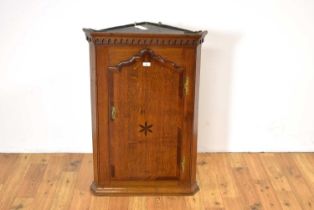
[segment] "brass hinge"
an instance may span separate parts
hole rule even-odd
[[[184,95],[187,96],[189,92],[189,77],[186,77],[184,83]]]
[[[116,113],[117,111],[115,106],[112,106],[111,109],[111,119],[114,120],[116,119]]]
[[[181,170],[183,174],[185,167],[185,158],[183,155],[181,162]]]

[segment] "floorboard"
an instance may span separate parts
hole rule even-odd
[[[314,210],[314,153],[202,153],[198,155],[197,168],[197,179],[201,190],[193,196],[149,196],[119,197],[97,197],[90,192],[89,187],[93,177],[92,154],[0,154],[0,210],[7,210],[44,210],[70,210],[175,210],[242,210],[287,209],[296,210],[301,209]]]

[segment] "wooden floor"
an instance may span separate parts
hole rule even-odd
[[[294,210],[303,209],[314,209],[314,153],[216,153],[212,154],[199,154],[197,173],[200,190],[195,196],[159,196],[125,197],[97,197],[91,194],[89,187],[92,180],[92,154],[0,154],[0,210],[12,209],[17,210],[28,209],[32,210],[67,209],[79,210],[83,209],[98,210],[147,210],[176,210],[193,209],[197,210],[224,209],[240,210],[281,209],[290,209]]]

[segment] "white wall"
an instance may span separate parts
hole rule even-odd
[[[88,46],[81,29],[84,27],[101,28],[141,21],[161,22],[194,30],[205,29],[209,31],[203,46],[200,95],[199,140],[199,151],[314,151],[314,0],[274,0],[254,1],[246,0],[198,1],[186,1],[180,0],[151,2],[142,0],[134,1],[90,1],[32,0],[27,1],[1,0],[0,6],[0,152],[91,152],[91,137]]]

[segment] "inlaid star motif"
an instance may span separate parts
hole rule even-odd
[[[150,132],[152,133],[151,127],[152,129],[153,125],[152,124],[148,125],[149,124],[145,121],[144,125],[139,124],[141,125],[139,125],[141,129],[140,130],[139,132],[144,132],[144,133],[146,137],[148,132]]]

